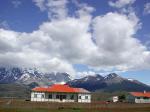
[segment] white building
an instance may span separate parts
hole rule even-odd
[[[145,92],[130,92],[129,97],[128,95],[127,100],[128,102],[141,103],[150,103],[150,92],[149,92],[143,91]]]
[[[65,84],[64,85],[60,84],[55,84],[49,87],[37,87],[33,89],[32,88],[31,97],[31,101],[35,101],[44,102],[48,101],[53,102],[77,102],[90,103],[91,101],[91,96],[90,92],[82,88],[73,88]]]
[[[113,96],[112,99],[113,102],[118,102],[119,101],[119,97],[117,96]]]

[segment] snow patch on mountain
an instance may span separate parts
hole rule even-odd
[[[30,75],[27,73],[23,74],[19,79],[20,80],[26,81],[27,80],[30,78]]]
[[[71,80],[70,77],[70,75],[66,73],[53,72],[49,73],[43,73],[34,68],[33,69],[29,68],[30,69],[24,68],[26,69],[18,68],[7,68],[1,67],[0,70],[0,83],[19,83],[28,85],[29,84],[34,82],[38,84],[43,86],[44,85],[50,85],[54,83],[67,82]]]
[[[133,83],[134,79],[129,78],[126,80],[132,81]]]

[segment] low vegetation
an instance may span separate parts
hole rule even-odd
[[[120,103],[115,103],[97,102],[93,102],[89,104],[75,103],[60,103],[42,102],[32,102],[19,99],[0,99],[0,112],[150,112],[150,104],[138,104]]]
[[[96,91],[98,92],[93,92],[92,95],[92,101],[107,101],[111,99],[111,97],[115,96],[119,96],[120,99],[126,99],[122,97],[126,97],[128,94],[128,92],[124,91],[108,92],[104,92]]]
[[[0,84],[0,97],[10,97],[21,98],[25,98],[30,97],[30,90],[31,90],[28,86],[21,84],[23,85],[15,83],[11,83],[9,84]]]

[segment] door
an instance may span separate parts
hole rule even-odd
[[[60,101],[64,100],[63,99],[63,95],[60,95]]]

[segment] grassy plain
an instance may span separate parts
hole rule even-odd
[[[97,102],[93,102],[89,104],[77,103],[60,103],[42,102],[34,102],[26,101],[22,99],[0,99],[0,112],[150,112],[150,104],[141,104],[123,103],[113,103]]]

